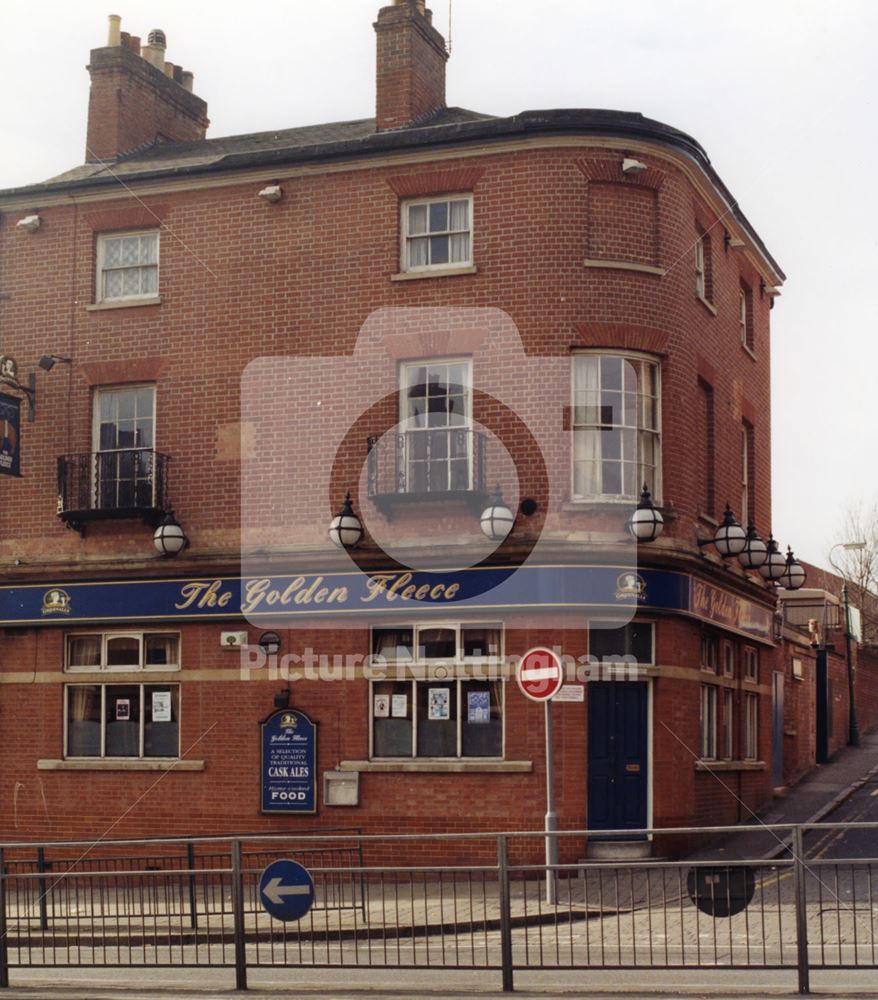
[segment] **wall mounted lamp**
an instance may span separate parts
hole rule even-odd
[[[331,522],[328,531],[330,540],[339,548],[349,549],[355,547],[361,540],[364,534],[362,523],[353,510],[350,492],[348,490],[341,510]]]
[[[188,545],[188,540],[182,528],[175,518],[172,510],[169,509],[155,531],[153,538],[156,549],[164,557],[174,557]]]

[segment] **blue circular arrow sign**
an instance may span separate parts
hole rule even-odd
[[[274,862],[267,866],[260,877],[259,888],[260,899],[264,908],[272,917],[285,922],[299,920],[308,912],[314,901],[314,883],[310,874],[302,865],[290,860],[283,859]]]

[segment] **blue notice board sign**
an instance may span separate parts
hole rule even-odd
[[[316,725],[303,713],[293,709],[283,709],[274,713],[261,724],[261,811],[265,813],[316,813],[316,756],[317,738]]]
[[[259,884],[260,900],[265,910],[273,917],[282,921],[293,921],[301,919],[310,909],[313,904],[315,895],[313,879],[308,871],[301,865],[291,860],[281,859],[267,866],[261,875]]]

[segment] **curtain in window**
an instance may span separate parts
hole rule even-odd
[[[163,665],[178,665],[178,636],[149,635],[145,637],[146,655],[146,664],[154,666]]]
[[[92,667],[99,668],[101,664],[101,636],[73,636],[68,641],[68,666]]]
[[[413,634],[411,629],[392,630],[387,628],[373,631],[373,653],[383,657],[389,661],[393,661],[411,658]]]
[[[67,755],[73,757],[100,756],[101,750],[101,687],[94,685],[67,686],[68,713],[67,718]]]

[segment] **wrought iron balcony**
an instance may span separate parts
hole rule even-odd
[[[367,481],[368,496],[386,516],[391,516],[395,505],[407,502],[444,501],[455,498],[464,500],[478,513],[484,506],[486,495],[486,444],[484,434],[467,427],[420,428],[368,438]]]
[[[152,525],[157,525],[168,509],[167,490],[167,468],[170,458],[149,449],[125,449],[120,450],[60,456],[58,460],[58,515],[70,527],[84,534],[86,524],[91,521],[105,519],[139,518]]]

